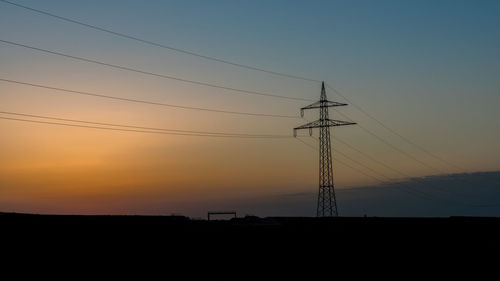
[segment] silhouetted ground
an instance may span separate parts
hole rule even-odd
[[[127,247],[184,248],[204,246],[213,248],[222,247],[234,247],[234,249],[251,250],[254,246],[265,247],[269,249],[293,249],[311,251],[315,249],[336,250],[358,250],[362,249],[407,251],[424,250],[462,252],[466,250],[498,251],[500,243],[500,218],[470,217],[428,218],[403,218],[351,217],[325,218],[293,217],[271,217],[267,218],[249,217],[217,221],[194,220],[181,216],[79,216],[57,215],[38,215],[7,213],[0,213],[0,226],[4,239],[22,239],[25,243],[38,244],[45,243],[80,247],[86,243],[116,247],[123,245]]]

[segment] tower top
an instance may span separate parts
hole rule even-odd
[[[325,101],[327,100],[326,95],[326,93],[324,81],[322,81],[322,85],[321,94],[320,101]]]

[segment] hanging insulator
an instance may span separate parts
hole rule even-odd
[[[296,137],[297,137],[297,133],[295,129],[293,131],[293,136]]]
[[[300,113],[301,117],[304,117],[304,110],[302,109],[301,108]]]
[[[311,137],[313,133],[312,128],[309,128],[309,134]]]

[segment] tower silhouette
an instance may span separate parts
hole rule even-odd
[[[294,136],[296,136],[298,130],[305,129],[309,129],[309,134],[312,135],[312,128],[319,128],[319,188],[317,208],[317,217],[330,216],[338,216],[338,210],[334,188],[333,177],[332,154],[331,150],[330,127],[338,126],[353,125],[357,123],[329,119],[329,115],[328,108],[336,106],[345,106],[348,104],[329,101],[327,100],[324,82],[322,82],[321,96],[319,101],[300,109],[301,115],[303,118],[304,110],[319,108],[320,116],[318,120],[308,123],[298,127],[294,128]]]

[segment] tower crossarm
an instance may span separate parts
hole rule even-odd
[[[312,134],[312,130],[313,128],[332,127],[337,126],[354,125],[358,123],[344,121],[338,120],[326,119],[324,120],[318,120],[302,125],[298,127],[294,128],[294,136],[297,136],[296,132],[297,130],[308,129],[310,130],[310,134]]]
[[[327,124],[326,125],[327,127],[340,126],[351,125],[355,125],[358,123],[345,121],[339,120],[327,119],[325,120]]]
[[[303,118],[304,112],[304,111],[310,109],[314,109],[324,107],[328,107],[345,106],[349,104],[347,104],[325,100],[323,101],[319,101],[312,104],[304,107],[300,109],[300,113]]]

